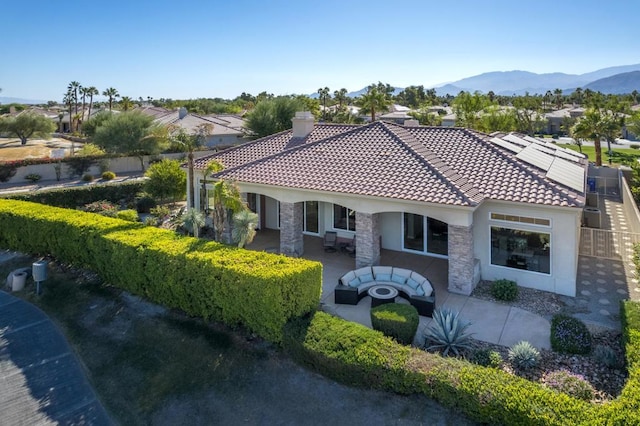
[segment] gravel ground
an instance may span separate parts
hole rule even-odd
[[[519,375],[533,381],[544,381],[544,375],[552,371],[565,370],[583,376],[596,390],[596,401],[603,401],[612,399],[618,396],[626,381],[627,375],[624,366],[624,353],[621,343],[621,332],[589,325],[588,326],[592,334],[594,348],[598,345],[609,347],[615,352],[618,366],[612,368],[608,367],[593,356],[560,354],[549,350],[540,351],[541,357],[539,367],[527,372],[515,371],[506,361],[501,368],[510,373]],[[481,281],[471,295],[477,298],[505,304],[532,312],[551,320],[552,316],[559,313],[571,315],[573,308],[566,305],[557,294],[521,287],[520,286],[517,300],[512,302],[504,302],[496,300],[490,293],[491,281]],[[504,360],[508,360],[508,348],[483,342],[476,342],[479,347],[491,348],[501,353]]]

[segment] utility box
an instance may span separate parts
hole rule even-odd
[[[598,208],[599,206],[599,193],[597,192],[587,192],[586,195],[586,205],[587,207],[591,207]]]
[[[48,263],[45,261],[37,261],[32,264],[32,275],[35,282],[41,282],[47,280],[47,269]]]
[[[586,207],[583,212],[584,216],[585,226],[592,228],[601,228],[601,212],[599,209],[591,207]]]

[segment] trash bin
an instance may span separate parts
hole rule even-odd
[[[12,276],[12,291],[14,292],[23,290],[26,282],[27,274],[26,272],[14,272]]]
[[[596,190],[596,178],[594,177],[588,177],[587,179],[587,183],[589,190],[589,192],[595,192]]]
[[[47,280],[47,267],[48,263],[43,260],[41,261],[37,261],[32,264],[32,272],[33,278],[35,282],[41,282]]]

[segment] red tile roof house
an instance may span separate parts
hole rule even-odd
[[[208,179],[228,179],[236,181],[250,205],[260,216],[260,228],[280,229],[280,252],[297,257],[304,253],[303,234],[323,236],[326,231],[337,231],[342,238],[356,237],[356,268],[379,263],[381,248],[448,258],[448,291],[469,295],[479,280],[512,279],[520,285],[575,297],[579,234],[585,198],[587,159],[581,155],[526,136],[510,134],[488,135],[461,128],[425,127],[413,122],[403,126],[379,121],[361,126],[334,124],[315,124],[310,112],[298,112],[293,120],[293,129],[257,140],[196,160],[196,181],[201,185],[203,171],[210,160],[219,160],[226,168]],[[200,205],[200,191],[196,191],[196,205]]]

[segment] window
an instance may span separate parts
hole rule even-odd
[[[551,223],[549,219],[535,218],[521,216],[501,214],[502,213],[491,213],[491,220],[497,220],[522,223],[550,227]]]
[[[355,232],[356,228],[355,211],[339,205],[334,204],[334,208],[333,227],[336,229],[341,229]]]
[[[317,234],[319,232],[318,225],[318,201],[307,201],[304,205],[304,231]]]
[[[550,274],[550,251],[551,247],[550,234],[498,227],[491,227],[491,264],[495,265]]]
[[[448,255],[448,227],[447,223],[432,218],[410,213],[404,213],[403,218],[403,249],[442,255]]]

